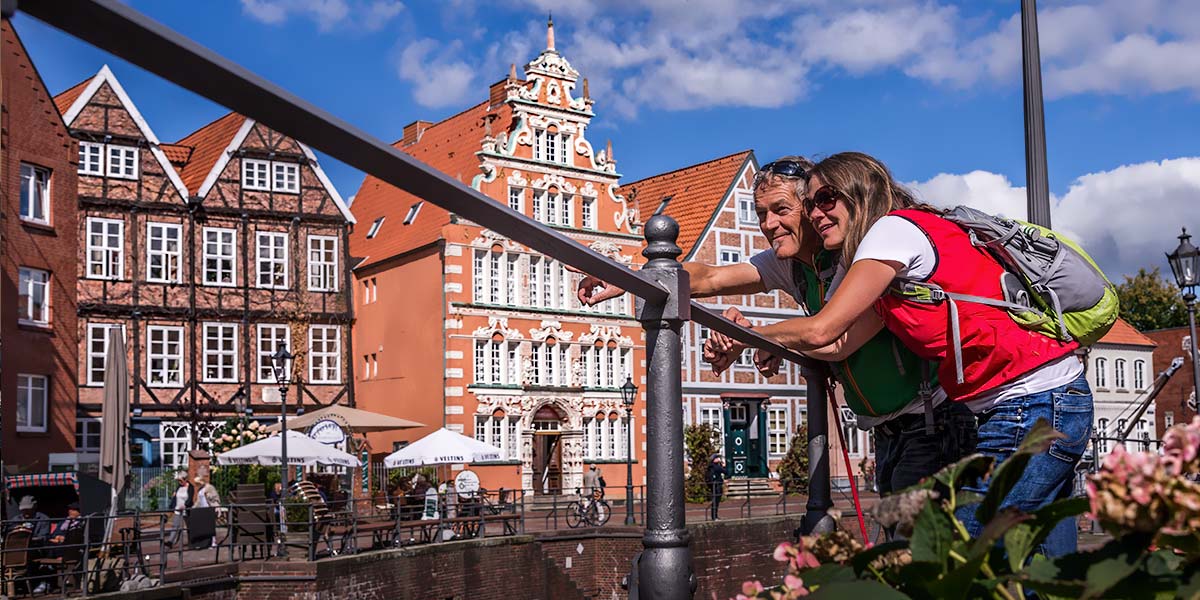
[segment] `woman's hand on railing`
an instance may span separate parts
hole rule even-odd
[[[715,330],[711,330],[710,334],[703,347],[702,358],[712,366],[714,374],[720,374],[736,361],[741,354],[748,346]],[[721,314],[726,318],[743,327],[752,328],[752,324],[736,307],[729,307]]]
[[[588,306],[593,306],[610,299],[618,297],[625,293],[623,289],[603,281],[596,277],[586,274],[581,279],[577,289],[577,297],[581,304]],[[569,267],[568,270],[575,270]]]
[[[756,349],[753,358],[755,366],[759,372],[764,377],[769,378],[777,375],[781,367],[782,359],[779,357],[760,349]]]

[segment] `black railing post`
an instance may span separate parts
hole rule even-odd
[[[802,365],[802,373],[807,385],[808,448],[809,466],[809,493],[805,514],[796,534],[803,535],[824,533],[835,530],[836,524],[828,512],[833,505],[831,495],[828,448],[828,416],[826,399],[827,389],[825,373],[820,369]]]
[[[674,220],[664,215],[650,217],[644,228],[647,245],[642,254],[649,260],[640,272],[669,292],[663,303],[652,303],[639,298],[637,304],[637,317],[645,329],[647,354],[647,447],[648,503],[642,554],[638,564],[639,598],[664,599],[687,599],[694,591],[689,534],[685,525],[685,502],[683,472],[682,386],[680,365],[682,359],[681,326],[690,316],[689,279],[677,258],[683,251],[675,244],[680,229]]]

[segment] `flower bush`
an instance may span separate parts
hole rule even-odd
[[[811,596],[815,598],[999,598],[1009,600],[1025,597],[1057,598],[1200,598],[1200,429],[1200,416],[1188,424],[1175,426],[1165,434],[1162,454],[1132,453],[1119,446],[1107,456],[1097,473],[1088,477],[1086,498],[1059,499],[1029,514],[1000,506],[1033,456],[1046,450],[1053,440],[1063,437],[1043,421],[1032,429],[1016,453],[993,470],[992,459],[976,454],[949,466],[915,487],[887,498],[877,505],[875,515],[883,523],[911,536],[866,548],[850,534],[839,532],[801,538],[797,544],[779,544],[773,557],[787,566],[782,583],[768,587],[757,581],[746,582],[737,598],[788,599]],[[1100,548],[1051,559],[1034,553],[1057,523],[1088,512],[1113,538]],[[980,536],[970,536],[954,511],[975,504],[977,518],[986,524]],[[980,477],[991,477],[988,493],[982,496],[963,491],[961,486]]]
[[[236,417],[227,420],[212,436],[212,450],[217,453],[225,452],[249,443],[269,437],[265,427],[256,421],[244,422]]]

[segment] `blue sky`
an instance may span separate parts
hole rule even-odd
[[[850,148],[877,155],[931,201],[944,204],[968,203],[1015,216],[1024,215],[1024,162],[1018,2],[993,0],[762,0],[753,4],[720,0],[522,0],[506,1],[284,0],[226,0],[200,3],[132,1],[132,6],[387,141],[398,139],[403,125],[416,119],[439,120],[485,98],[487,85],[504,77],[511,62],[521,66],[544,48],[546,13],[554,10],[558,48],[589,81],[597,115],[589,132],[595,146],[610,137],[625,182],[752,147],[763,161],[782,154],[825,155]],[[1044,0],[1040,7],[1050,179],[1056,226],[1080,238],[1114,278],[1143,266],[1162,266],[1181,224],[1200,228],[1200,104],[1200,12],[1190,0]],[[224,109],[21,15],[15,23],[53,94],[109,64],[162,140],[176,140],[220,115]],[[363,175],[326,158],[323,164],[344,197],[355,194]]]

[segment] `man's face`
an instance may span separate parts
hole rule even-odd
[[[36,511],[32,508],[24,508],[19,510],[24,518],[32,518]]]
[[[793,194],[791,182],[774,185],[763,185],[755,194],[755,210],[759,221],[760,229],[769,242],[777,257],[783,259],[791,259],[800,257],[808,227],[801,202]]]
[[[72,518],[78,518],[81,514],[80,510],[76,508],[68,508],[68,516]]]

